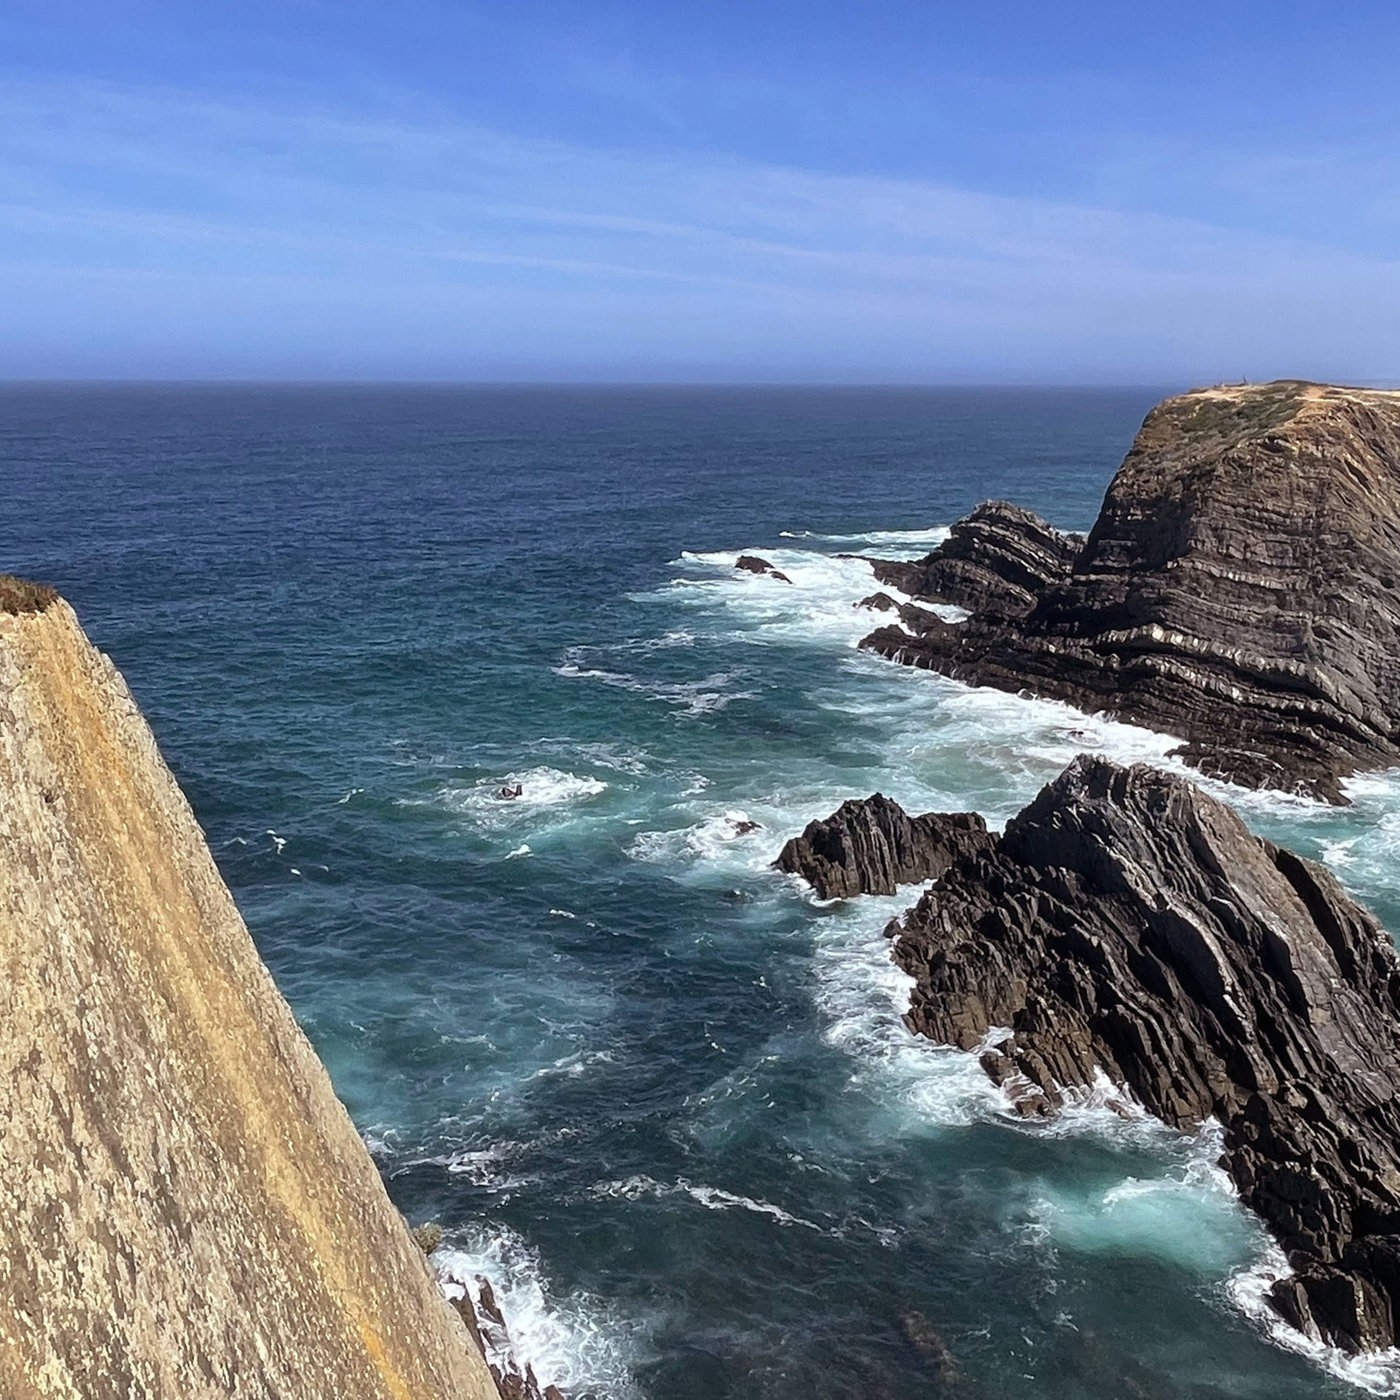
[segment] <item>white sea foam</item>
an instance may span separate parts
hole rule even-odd
[[[1354,1356],[1289,1327],[1268,1303],[1268,1295],[1273,1284],[1290,1273],[1288,1262],[1282,1250],[1270,1241],[1255,1263],[1229,1277],[1224,1290],[1230,1302],[1247,1316],[1277,1345],[1304,1356],[1339,1379],[1373,1395],[1388,1397],[1400,1396],[1400,1348]]]
[[[932,526],[918,529],[898,530],[873,530],[862,533],[840,534],[821,534],[803,530],[778,532],[783,539],[806,539],[836,544],[862,544],[868,547],[864,552],[869,552],[873,549],[894,549],[906,551],[894,557],[904,558],[913,553],[926,554],[947,540],[951,531],[948,526]]]
[[[523,843],[508,852],[503,859],[507,860],[525,857],[531,854],[531,849],[528,843]]]
[[[765,824],[760,823],[756,830],[744,830],[745,826],[754,819],[746,809],[727,808],[720,812],[710,814],[696,824],[679,829],[641,832],[629,843],[628,852],[636,859],[651,863],[673,864],[699,861],[712,864],[722,860],[728,848],[734,848],[734,857],[725,863],[736,870],[751,871],[764,868],[772,858],[770,847],[774,837]]]
[[[1121,763],[1143,762],[1190,778],[1264,827],[1315,833],[1320,854],[1352,888],[1394,890],[1394,871],[1400,864],[1400,772],[1354,778],[1346,786],[1355,805],[1344,813],[1294,794],[1249,791],[1207,779],[1171,754],[1180,739],[1037,698],[965,686],[937,675],[890,665],[866,654],[848,654],[826,692],[807,697],[849,718],[852,749],[877,755],[862,774],[782,774],[786,786],[766,794],[728,789],[672,807],[670,828],[639,832],[628,849],[635,858],[727,877],[772,878],[764,870],[781,841],[846,798],[880,788],[915,810],[976,808],[995,826],[1005,821],[1081,752],[1098,752]],[[1400,1395],[1400,1355],[1353,1359],[1290,1332],[1262,1300],[1283,1262],[1257,1222],[1243,1209],[1219,1163],[1221,1133],[1211,1124],[1189,1139],[1163,1126],[1102,1077],[1091,1089],[1069,1095],[1066,1109],[1047,1123],[1024,1124],[981,1069],[976,1055],[934,1046],[901,1026],[912,983],[890,960],[880,928],[916,897],[909,891],[890,900],[862,899],[814,921],[814,999],[826,1017],[825,1041],[850,1056],[853,1102],[867,1106],[867,1131],[897,1134],[999,1118],[1015,1131],[1056,1137],[1085,1136],[1162,1164],[1159,1176],[1137,1171],[1095,1195],[1042,1194],[1032,1210],[1028,1231],[1079,1250],[1156,1254],[1223,1281],[1222,1293],[1284,1345],[1306,1353],[1340,1377],[1378,1395]],[[791,578],[791,585],[733,569],[738,550],[682,556],[688,573],[648,597],[691,610],[732,641],[849,648],[882,619],[851,604],[877,589],[867,564],[802,546],[805,541],[916,545],[911,533],[838,537],[785,532],[793,547],[756,551]],[[642,1193],[690,1191],[689,1183],[661,1184],[639,1177],[621,1185]],[[756,840],[737,839],[734,817],[764,824]],[[918,537],[931,549],[945,531]]]
[[[740,1210],[769,1217],[782,1226],[799,1227],[822,1233],[835,1233],[815,1223],[795,1215],[776,1205],[711,1186],[692,1183],[683,1177],[673,1182],[661,1182],[646,1175],[638,1175],[619,1181],[600,1183],[593,1188],[593,1195],[629,1200],[656,1199],[683,1195],[709,1210]]]
[[[693,681],[676,681],[649,679],[632,674],[584,664],[582,649],[572,648],[566,652],[562,661],[552,669],[559,676],[574,679],[589,680],[642,695],[648,698],[678,707],[686,715],[699,716],[719,711],[736,701],[754,698],[754,691],[735,688],[736,674],[728,672],[718,672]]]
[[[546,766],[541,766],[480,779],[469,785],[448,784],[441,788],[431,801],[454,812],[473,817],[486,826],[513,825],[551,811],[571,808],[607,791],[610,784],[593,776],[569,772]],[[522,789],[521,796],[509,799],[500,797],[501,790],[518,786]],[[406,800],[404,805],[421,805],[420,801]]]
[[[633,1366],[646,1355],[650,1320],[626,1318],[615,1308],[585,1293],[559,1294],[551,1285],[538,1253],[517,1232],[498,1224],[482,1224],[449,1233],[446,1244],[431,1257],[446,1295],[458,1298],[479,1276],[488,1279],[505,1319],[517,1366],[531,1365],[541,1386],[556,1385],[567,1394],[593,1394],[613,1400],[640,1400],[640,1392],[633,1378]]]

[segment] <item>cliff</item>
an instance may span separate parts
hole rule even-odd
[[[189,809],[117,671],[86,640],[70,608],[46,590],[0,579],[0,1153],[0,1395],[74,1400],[189,1399],[234,1395],[281,1400],[489,1400],[497,1391],[461,1320],[444,1300],[318,1061],[258,957]]]
[[[1081,545],[1024,511],[995,504],[978,508],[937,552],[911,565],[877,565],[878,577],[927,601],[959,603],[975,610],[963,624],[948,624],[925,612],[914,626],[883,626],[861,644],[887,657],[968,681],[1057,699],[1178,735],[1183,756],[1206,772],[1251,786],[1297,789],[1332,802],[1344,801],[1340,780],[1352,772],[1400,762],[1400,394],[1287,382],[1200,390],[1163,402],[1150,413],[1108,491],[1093,531]]]
[[[1027,1113],[1055,1112],[1067,1086],[1088,1086],[1100,1070],[1166,1123],[1186,1127],[1215,1115],[1225,1129],[1224,1168],[1287,1253],[1295,1274],[1275,1285],[1271,1301],[1288,1322],[1351,1352],[1395,1346],[1400,1322],[1400,959],[1386,933],[1322,868],[1251,835],[1231,810],[1182,780],[1141,765],[1128,769],[1082,756],[1032,802],[987,849],[959,860],[892,930],[894,958],[916,979],[907,1024],[938,1042],[984,1050],[983,1065]],[[985,1044],[994,1027],[1011,1033]]]

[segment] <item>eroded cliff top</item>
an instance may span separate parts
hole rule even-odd
[[[6,574],[0,574],[0,613],[15,615],[41,612],[59,599],[56,591],[47,585]]]
[[[1400,393],[1281,381],[1198,390],[1166,400],[1150,412],[1107,492],[1087,541],[1072,541],[1033,516],[1000,511],[992,530],[978,511],[955,528],[951,540],[916,565],[895,566],[894,582],[933,602],[969,602],[975,613],[966,623],[881,628],[863,644],[891,658],[1012,691],[1026,690],[1179,735],[1184,756],[1210,773],[1250,785],[1301,790],[1334,802],[1345,800],[1340,779],[1353,772],[1400,762]],[[980,599],[965,587],[973,550]]]
[[[262,1400],[492,1400],[498,1394],[460,1319],[446,1303],[318,1060],[259,959],[192,815],[118,673],[86,640],[70,608],[49,591],[7,580],[0,587],[0,1107],[6,1169],[0,1175],[0,1268],[7,1305],[0,1312],[0,1395],[78,1400],[194,1400],[236,1394]]]

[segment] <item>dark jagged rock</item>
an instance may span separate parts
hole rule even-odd
[[[1197,391],[1165,401],[1151,412],[1109,489],[1094,529],[1067,569],[1058,574],[1038,554],[1020,575],[1010,572],[1014,531],[984,527],[1007,508],[980,506],[929,559],[902,567],[905,585],[951,602],[960,583],[975,615],[960,626],[880,628],[861,644],[883,655],[967,681],[1062,700],[1181,736],[1183,756],[1206,772],[1251,786],[1300,790],[1336,804],[1345,801],[1339,781],[1351,772],[1400,762],[1400,394],[1288,382]],[[972,596],[990,578],[985,600]],[[881,581],[899,581],[877,566]]]
[[[1065,1086],[1088,1086],[1099,1069],[1167,1124],[1186,1128],[1215,1115],[1226,1130],[1224,1165],[1242,1196],[1284,1247],[1295,1273],[1274,1287],[1273,1305],[1292,1324],[1352,1352],[1395,1345],[1400,1293],[1400,959],[1385,932],[1321,867],[1251,835],[1231,810],[1177,777],[1081,755],[985,848],[959,859],[894,930],[893,956],[917,981],[906,1023],[934,1040],[974,1050],[995,1026],[1012,1032],[983,1055],[987,1069],[1035,1108],[1053,1112]]]
[[[757,556],[749,555],[742,555],[736,560],[735,569],[769,576],[776,580],[791,584],[791,579],[784,573],[778,570],[769,562]]]
[[[882,592],[878,592],[854,603],[852,607],[883,612],[897,612],[900,605],[889,594]]]
[[[918,883],[939,876],[955,858],[974,852],[991,841],[981,816],[970,813],[944,814],[934,813],[910,817],[898,803],[877,793],[866,799],[846,801],[828,820],[810,822],[801,835],[786,842],[774,865],[807,880],[822,899],[839,898],[862,893],[893,894],[899,884]]]
[[[541,1386],[529,1364],[522,1369],[516,1357],[503,1314],[487,1278],[477,1276],[475,1297],[469,1285],[461,1285],[463,1293],[452,1300],[469,1333],[484,1356],[501,1400],[565,1400],[563,1393],[554,1385]]]
[[[1062,533],[1028,510],[1007,502],[991,501],[979,504],[971,514],[953,527],[949,540],[923,559],[910,563],[870,560],[876,579],[915,598],[1008,616],[1021,616],[1030,611],[1046,587],[1065,580],[1083,544],[1083,537]]]

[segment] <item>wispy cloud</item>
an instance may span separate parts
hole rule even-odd
[[[929,182],[823,173],[711,156],[640,154],[524,138],[440,115],[368,117],[327,108],[78,83],[6,82],[0,90],[0,286],[11,330],[0,373],[120,372],[120,353],[135,373],[589,374],[924,378],[1144,378],[1301,372],[1353,377],[1400,376],[1400,332],[1390,311],[1400,294],[1400,261],[1183,218],[984,193]]]

